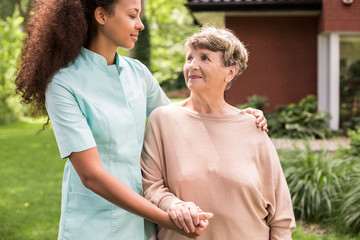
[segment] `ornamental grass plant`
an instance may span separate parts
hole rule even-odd
[[[288,153],[286,161],[282,158],[284,168],[284,172],[292,198],[294,212],[297,220],[316,223],[316,222],[323,223],[330,221],[336,209],[337,197],[343,193],[344,185],[350,180],[346,173],[346,169],[342,166],[343,162],[336,158],[330,153],[324,150],[317,152],[311,151],[309,143],[307,142],[305,150],[296,149],[295,151],[291,153],[291,158]]]

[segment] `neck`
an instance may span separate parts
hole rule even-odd
[[[90,40],[88,45],[87,46],[88,49],[98,54],[103,56],[106,60],[107,61],[107,65],[111,65],[114,64],[115,59],[115,55],[117,47],[109,44],[105,44],[99,37],[94,37],[94,38]]]
[[[205,95],[198,94],[191,92],[190,97],[183,102],[182,106],[186,107],[197,112],[213,114],[221,115],[234,113],[239,112],[239,110],[230,105],[225,101],[223,93],[222,95],[217,97]]]

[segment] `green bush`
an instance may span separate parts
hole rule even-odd
[[[336,203],[336,198],[343,193],[344,186],[349,180],[342,161],[334,157],[328,152],[324,150],[317,153],[310,150],[309,144],[306,144],[306,149],[304,150],[297,149],[292,153],[292,157],[287,156],[285,160],[281,157],[284,168],[284,172],[290,191],[295,215],[298,220],[304,220],[310,222],[319,222],[323,223],[330,220],[337,207]]]
[[[16,11],[12,17],[7,17],[5,21],[0,19],[0,46],[1,44],[0,53],[0,125],[15,121],[20,110],[21,112],[18,101],[13,100],[17,97],[11,95],[15,88],[14,81],[14,75],[16,71],[16,67],[17,59],[20,53],[22,44],[23,34],[21,27],[23,21],[23,17],[18,17],[18,13]]]
[[[359,160],[360,152],[360,126],[355,130],[348,130],[348,135],[350,139],[350,148],[346,148],[342,147],[337,151],[338,155],[337,158],[344,162],[343,167],[347,172],[348,177],[349,175],[349,180],[344,188],[344,194],[339,196],[337,200],[339,204],[339,209],[334,219],[339,229],[347,232],[359,234],[360,232],[360,164]]]
[[[326,112],[322,111],[317,111],[317,103],[316,96],[312,95],[309,95],[304,98],[297,104],[292,103],[290,104],[277,106],[278,112],[274,113],[270,113],[266,114],[268,120],[269,132],[269,136],[274,137],[297,138],[304,139],[309,138],[313,139],[318,138],[325,138],[329,136],[331,132],[328,123],[330,118],[330,114]]]
[[[267,106],[268,106],[267,97],[263,96],[254,95],[247,98],[247,103],[238,105],[237,108],[242,109],[246,109],[244,108],[250,107],[262,110],[263,112],[264,107]]]
[[[358,171],[351,175],[351,180],[349,185],[345,193],[339,199],[340,204],[339,211],[336,217],[336,222],[339,228],[348,232],[357,234],[360,233],[360,170],[359,166],[355,169]]]

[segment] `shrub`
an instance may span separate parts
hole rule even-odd
[[[1,44],[0,53],[0,124],[8,123],[16,120],[16,112],[20,110],[15,108],[19,106],[18,101],[14,101],[15,96],[11,96],[11,94],[15,88],[13,81],[16,70],[16,62],[21,50],[22,43],[23,33],[21,29],[21,25],[23,21],[23,17],[18,17],[18,13],[16,11],[12,17],[6,17],[6,20],[0,20],[0,40]],[[11,104],[17,102],[14,106]]]
[[[328,122],[330,118],[330,114],[326,112],[322,111],[317,111],[317,103],[316,96],[312,95],[309,95],[304,98],[297,104],[292,103],[290,104],[277,106],[279,112],[275,113],[266,114],[267,120],[268,118],[269,133],[271,137],[276,137],[299,138],[305,139],[308,138],[314,139],[315,138],[324,138],[330,136],[331,131],[330,131]]]
[[[237,108],[242,109],[249,107],[250,107],[262,110],[262,112],[264,107],[269,105],[267,101],[267,97],[263,96],[254,95],[247,98],[247,103],[238,105]]]
[[[346,192],[343,194],[339,200],[340,204],[339,211],[336,218],[337,225],[342,229],[346,231],[346,232],[355,233],[355,234],[360,233],[360,168],[357,166],[357,172],[353,172],[351,182],[349,185]]]
[[[309,144],[306,144],[306,149],[302,150],[296,149],[292,154],[293,157],[286,160],[281,160],[286,162],[284,172],[290,191],[295,215],[298,220],[303,220],[311,222],[327,222],[336,210],[336,197],[343,192],[343,186],[348,180],[345,169],[344,169],[341,161],[333,157],[330,153],[323,150],[318,153],[311,151]]]
[[[337,157],[344,163],[343,167],[347,172],[348,177],[349,175],[349,180],[344,187],[344,194],[339,196],[337,200],[339,204],[339,210],[334,218],[335,222],[340,230],[356,234],[360,233],[360,167],[359,157],[360,155],[360,126],[355,130],[348,130],[348,135],[350,139],[350,148],[341,148],[337,151],[338,155]]]

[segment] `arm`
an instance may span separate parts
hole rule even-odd
[[[167,211],[179,228],[183,229],[187,232],[193,232],[197,225],[201,224],[201,220],[206,220],[212,217],[212,214],[208,213],[202,213],[200,209],[192,202],[183,202],[172,193],[166,182],[165,161],[162,139],[160,135],[160,131],[158,127],[159,123],[155,120],[159,117],[157,112],[150,116],[146,131],[143,151],[142,153],[141,164],[143,179],[144,196],[153,203],[165,211]]]
[[[165,212],[159,209],[147,201],[142,197],[118,179],[103,169],[98,155],[97,148],[92,148],[81,152],[73,152],[69,157],[81,180],[85,187],[86,187],[113,203],[122,208],[135,214],[139,215],[165,227],[173,229],[176,228]]]
[[[149,202],[118,179],[103,169],[98,155],[97,148],[92,148],[81,152],[73,152],[69,157],[81,180],[84,186],[88,188],[109,201],[122,208],[128,211],[138,215],[167,228],[174,230],[188,237],[197,238],[207,226],[198,227],[192,234],[186,234],[178,229],[167,213],[158,208]]]
[[[291,234],[295,227],[295,220],[293,212],[290,193],[275,148],[268,137],[262,147],[263,156],[265,159],[263,160],[265,166],[262,175],[266,177],[262,181],[266,182],[265,187],[265,193],[268,204],[267,210],[268,214],[266,221],[270,228],[270,240],[291,240]]]

